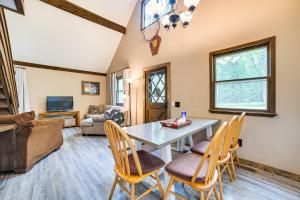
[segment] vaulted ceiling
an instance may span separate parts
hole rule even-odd
[[[25,0],[25,16],[14,13],[10,11],[6,11],[6,15],[13,55],[14,60],[76,69],[97,72],[106,72],[114,55],[123,34],[114,30],[105,27],[82,18],[47,4],[38,0]],[[123,26],[126,27],[135,6],[137,0],[68,0],[71,2],[96,14]]]

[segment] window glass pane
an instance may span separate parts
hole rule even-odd
[[[236,82],[230,82],[216,83],[216,108],[223,108],[244,109],[267,110],[267,82],[266,78],[261,80],[242,81]]]
[[[143,24],[143,28],[145,28],[152,24],[154,21],[155,23],[154,13],[155,13],[154,11],[158,1],[160,4],[158,5],[162,5],[163,8],[160,13],[156,13],[159,14],[161,18],[163,16],[171,11],[171,6],[169,6],[168,1],[170,0],[148,0],[150,1],[145,1],[145,4],[143,4],[143,10],[144,8],[143,15],[144,15],[143,18],[144,19]]]
[[[118,84],[117,82],[118,86],[118,90],[123,90],[123,79],[118,79]]]
[[[149,75],[149,81],[148,92],[149,102],[154,103],[165,103],[166,99],[165,94],[165,86],[166,81],[165,72],[163,69],[162,71],[158,71],[154,72]]]
[[[268,75],[268,51],[267,47],[260,47],[260,48],[242,51],[235,53],[228,54],[224,55],[215,56],[216,81],[227,80],[260,77],[264,77]]]
[[[124,82],[122,78],[118,78],[120,79],[117,79],[117,84],[116,99],[116,103],[119,104],[123,104],[124,102],[123,103],[124,99],[124,95],[123,84]]]
[[[123,104],[123,98],[124,94],[123,96],[123,91],[117,91],[117,102],[115,103],[119,104]]]

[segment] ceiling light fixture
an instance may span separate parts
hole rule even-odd
[[[191,20],[192,20],[193,14],[196,8],[200,1],[201,0],[184,0],[184,4],[188,11],[184,11],[176,12],[176,7],[177,1],[175,0],[168,0],[168,6],[172,6],[170,7],[172,8],[170,13],[164,16],[160,16],[159,13],[163,13],[161,12],[163,9],[163,5],[162,0],[157,0],[156,3],[153,8],[153,17],[158,21],[160,20],[161,23],[166,30],[169,30],[171,26],[174,28],[176,28],[179,21],[181,22],[183,28],[185,28],[189,25]]]

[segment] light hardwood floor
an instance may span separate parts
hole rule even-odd
[[[64,129],[64,144],[59,150],[53,153],[41,161],[29,172],[23,175],[5,174],[0,175],[0,200],[97,200],[108,199],[108,197],[114,176],[113,169],[113,159],[110,150],[107,146],[107,140],[105,137],[81,136],[78,128]],[[225,200],[300,200],[300,183],[284,178],[263,172],[255,172],[239,168],[237,171],[237,181],[230,183],[226,173],[223,177],[223,187]],[[199,198],[198,193],[186,186],[182,188],[181,184],[176,184],[175,188],[178,193],[192,200]],[[117,186],[113,198],[119,200],[125,200],[129,199],[126,193]],[[161,199],[157,190],[144,198],[146,200],[150,200]],[[138,184],[136,191],[137,193],[141,193],[149,187],[148,183]]]

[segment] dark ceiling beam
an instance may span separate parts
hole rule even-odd
[[[126,29],[125,27],[107,19],[100,16],[81,7],[68,1],[64,0],[40,0],[43,2],[63,10],[72,14],[98,24],[106,27],[113,30],[117,31],[121,33],[126,34]]]
[[[101,76],[107,76],[107,74],[105,73],[94,72],[90,71],[80,70],[76,69],[68,68],[61,67],[48,65],[40,64],[33,63],[21,61],[16,61],[16,60],[12,62],[15,65],[27,67],[37,68],[42,69],[52,70],[59,71],[69,72],[76,73],[85,74]]]

